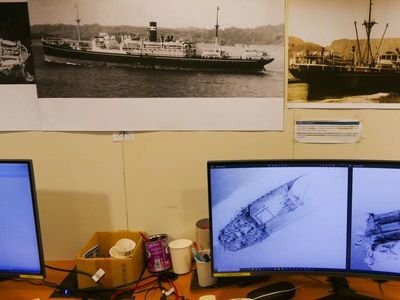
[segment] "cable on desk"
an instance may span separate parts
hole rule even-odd
[[[175,296],[175,300],[179,300],[180,299],[177,287],[176,286],[173,282],[174,281],[170,280],[169,281],[171,285],[174,289]]]
[[[37,281],[33,281],[28,279],[14,278],[13,281],[21,281],[29,283],[29,284],[38,286],[42,285],[55,288],[59,285],[58,284],[44,280],[44,279]]]
[[[146,292],[146,294],[151,290],[160,286],[162,282],[168,282],[173,287],[175,296],[175,300],[179,300],[181,298],[178,293],[177,288],[173,282],[177,278],[176,274],[169,272],[164,272],[143,277],[144,272],[142,272],[138,280],[132,281],[118,286],[113,288],[102,288],[99,281],[96,285],[96,287],[92,287],[81,289],[72,289],[69,287],[64,287],[56,283],[49,282],[44,280],[41,281],[41,284],[67,291],[69,295],[73,295],[78,293],[85,294],[95,293],[110,292],[114,295],[119,295],[128,292],[132,292],[132,297],[136,293]],[[45,265],[45,267],[53,270],[58,271],[79,274],[87,276],[92,278],[92,274],[74,269],[66,269],[55,267],[49,265]],[[138,283],[151,278],[155,278],[155,279],[146,283],[140,284]],[[136,286],[130,289],[123,289],[123,288],[136,284]],[[153,283],[153,286],[147,289],[146,286]],[[29,283],[33,283],[28,281]]]
[[[72,272],[73,273],[79,274],[87,276],[92,277],[92,274],[82,271],[80,271],[76,269],[65,269],[51,266],[47,265],[45,265],[46,268],[58,271],[70,273]]]
[[[383,281],[377,280],[379,281],[374,280],[376,283],[377,281],[378,287],[378,288],[382,296],[384,295],[384,292],[382,286],[383,283],[387,281]]]
[[[45,264],[45,267],[49,269],[51,269],[57,271],[71,273],[79,274],[90,277],[92,280],[93,276],[92,278],[93,275],[89,273],[82,271],[75,269],[77,268],[71,269],[67,269],[55,267],[48,265]],[[96,284],[95,288],[98,289],[102,288],[102,286],[101,282],[96,282]],[[59,285],[56,287],[62,288],[64,291],[68,290],[70,291],[71,289],[69,288],[65,289],[65,288]],[[79,292],[79,289],[78,290]]]
[[[133,288],[123,289],[119,289],[115,291],[111,297],[111,299],[115,299],[117,297],[126,293],[132,293],[132,296],[139,293],[146,292],[144,298],[145,300],[147,297],[149,292],[157,288],[161,289],[161,295],[160,299],[167,299],[168,295],[174,294],[175,300],[181,299],[179,295],[178,290],[176,286],[170,278],[164,274],[153,275],[157,278],[156,279],[137,285]],[[169,290],[163,286],[163,283],[168,283],[171,287]],[[146,287],[150,285],[150,287]]]
[[[142,284],[141,285],[137,285],[133,288],[127,289],[121,289],[117,290],[112,294],[111,299],[115,299],[117,296],[122,295],[126,293],[130,293],[135,294],[133,293],[138,293],[142,292],[146,290],[152,289],[158,286],[158,279],[156,279]],[[144,288],[148,286],[148,285],[152,285],[152,287],[150,288]]]
[[[159,283],[158,282],[154,285],[153,286],[153,287],[147,289],[144,296],[144,300],[146,300],[149,292],[152,290],[153,290],[158,287],[159,287]]]
[[[150,275],[146,277],[142,278],[143,273],[142,271],[141,277],[137,280],[129,282],[113,288],[102,288],[98,286],[82,289],[77,289],[75,290],[83,292],[88,291],[86,292],[98,291],[102,292],[106,291],[110,292],[124,287],[137,283],[136,284],[143,280],[154,277],[157,277],[157,275]],[[92,274],[74,269],[67,269],[55,267],[49,265],[45,265],[45,267],[56,271],[72,273],[79,274],[81,274],[89,277],[92,278]]]

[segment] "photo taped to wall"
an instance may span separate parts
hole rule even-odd
[[[26,2],[0,2],[0,84],[21,84],[34,83],[35,79],[31,46],[31,41],[28,10],[28,6]]]
[[[30,0],[29,5],[39,98],[82,98],[213,97],[283,97],[284,91],[284,0],[230,1],[226,0],[186,1],[180,0],[156,1],[134,0],[58,0]]]

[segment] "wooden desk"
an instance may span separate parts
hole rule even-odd
[[[261,282],[243,287],[232,285],[222,288],[203,288],[195,290],[190,290],[191,274],[182,275],[174,282],[178,290],[179,294],[185,296],[185,299],[196,300],[201,296],[210,294],[216,296],[217,300],[226,300],[237,297],[245,297],[249,291],[261,286],[277,281],[291,281],[294,285],[299,287],[296,291],[296,296],[292,299],[314,299],[328,295],[330,286],[326,281],[324,277],[291,276],[273,276],[270,281]],[[0,282],[0,299],[9,300],[57,299],[55,298],[49,298],[55,289],[42,285],[33,285],[25,281],[11,281]],[[400,282],[391,282],[383,283],[380,290],[378,283],[366,279],[354,278],[349,280],[350,286],[358,292],[367,295],[380,299],[395,300],[400,300]],[[57,283],[61,283],[68,274],[67,273],[46,269],[47,274],[46,281]],[[74,267],[74,261],[58,261],[56,262],[48,262],[49,265],[61,268],[70,269]],[[159,300],[161,295],[159,289],[150,291],[147,295],[146,300]],[[144,300],[144,292],[136,297],[137,300]],[[174,296],[169,296],[167,300],[173,300]],[[75,299],[73,298],[61,298],[64,299]]]
[[[53,288],[42,285],[34,285],[27,282],[23,280],[19,281],[15,280],[9,280],[7,281],[0,282],[0,299],[9,300],[17,300],[48,299],[55,289]],[[51,282],[60,283],[67,275],[67,273],[50,270],[46,268],[46,280]],[[49,262],[50,265],[54,265],[60,268],[71,269],[74,267],[75,263],[74,261],[59,261],[57,262]],[[40,283],[40,281],[32,281],[33,282]]]

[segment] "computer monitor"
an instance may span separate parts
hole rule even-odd
[[[400,162],[390,161],[306,160],[284,160],[260,161],[211,161],[207,163],[212,263],[213,276],[252,276],[288,273],[325,275],[341,278],[348,276],[364,276],[372,278],[400,279],[400,184]]]
[[[45,271],[37,203],[32,160],[0,160],[0,278],[29,278],[42,279],[45,275]]]

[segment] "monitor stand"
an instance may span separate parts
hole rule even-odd
[[[359,294],[358,294],[350,288],[347,279],[344,277],[331,277],[328,279],[333,285],[333,294],[320,298],[318,299],[321,300],[339,300],[343,299],[350,300],[354,299],[355,300],[376,300],[379,298],[375,298]]]

